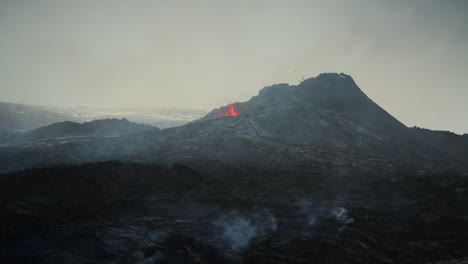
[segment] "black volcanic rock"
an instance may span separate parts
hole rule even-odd
[[[468,179],[456,171],[422,170],[416,167],[385,167],[375,161],[375,169],[369,172],[365,166],[338,166],[324,162],[288,170],[248,169],[238,170],[227,167],[215,173],[195,170],[185,165],[175,164],[171,167],[151,164],[140,164],[112,161],[71,166],[34,169],[0,176],[0,263],[134,263],[185,263],[419,263],[468,257],[466,247],[468,242],[467,197]],[[239,249],[236,243],[245,243]]]

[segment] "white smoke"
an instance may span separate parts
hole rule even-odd
[[[323,213],[324,209],[323,207],[316,204],[312,201],[307,199],[304,199],[297,201],[296,205],[299,209],[299,212],[306,217],[307,224],[311,226],[317,223],[319,216]]]
[[[332,208],[331,214],[335,219],[346,224],[349,224],[354,222],[354,219],[349,217],[348,215],[348,211],[346,208],[342,207],[338,207],[333,209]]]
[[[248,247],[252,239],[264,236],[271,232],[275,231],[277,227],[277,220],[268,210],[263,210],[249,215],[241,215],[236,212],[232,212],[214,221],[215,231],[216,236],[222,243],[217,245],[222,247],[225,246],[231,251],[240,251]]]
[[[308,199],[303,199],[296,202],[296,205],[299,209],[299,213],[305,216],[307,224],[310,226],[312,226],[318,223],[320,219],[333,219],[338,221],[344,224],[349,224],[354,222],[353,218],[349,217],[349,211],[344,207],[337,207],[328,205],[324,205],[318,204]]]

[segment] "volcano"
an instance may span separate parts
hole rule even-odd
[[[158,157],[168,161],[176,161],[190,162],[198,160],[209,160],[232,164],[248,163],[253,165],[270,166],[291,166],[315,160],[330,160],[334,162],[350,162],[357,157],[370,157],[395,162],[433,164],[452,162],[466,164],[466,159],[468,152],[456,146],[468,147],[466,137],[450,134],[433,141],[431,136],[422,136],[413,128],[409,128],[372,101],[356,84],[351,76],[341,73],[326,73],[305,80],[298,85],[278,84],[262,88],[258,95],[245,102],[239,102],[215,109],[202,118],[187,125],[163,131],[153,142],[148,143],[145,153],[157,153]],[[234,107],[238,116],[225,115]],[[439,136],[444,133],[433,132]]]
[[[246,102],[232,104],[212,111],[204,117],[200,121],[216,118],[222,116],[218,113],[226,113],[225,116],[231,116],[230,112],[233,111],[237,113],[235,109],[243,114],[263,112],[273,110],[276,108],[284,108],[285,104],[291,107],[303,107],[305,112],[316,110],[321,111],[327,111],[333,114],[338,114],[343,118],[357,125],[379,134],[389,135],[393,135],[406,129],[404,125],[368,98],[356,84],[350,75],[342,74],[324,73],[314,78],[306,79],[297,86],[285,84],[279,84],[263,88],[258,95]],[[301,121],[302,116],[292,117],[293,118]]]

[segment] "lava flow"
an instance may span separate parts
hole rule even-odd
[[[237,116],[238,114],[238,113],[235,109],[234,105],[230,105],[229,108],[229,110],[226,114],[225,112],[225,116]]]

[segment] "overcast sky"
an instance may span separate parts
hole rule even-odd
[[[262,87],[277,83],[297,84],[301,79],[315,76],[322,72],[343,72],[351,75],[367,95],[406,125],[468,133],[468,1],[459,0],[380,1],[376,0],[308,1],[181,1],[55,0],[0,0],[0,101],[57,106],[72,106],[85,105],[99,107],[143,106],[158,107],[178,107],[207,109],[234,101],[244,101],[257,94]]]

